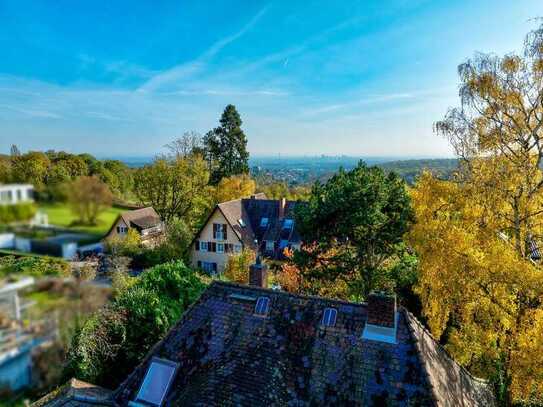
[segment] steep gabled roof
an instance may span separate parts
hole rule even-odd
[[[487,384],[476,379],[454,362],[412,315],[401,307],[398,313],[397,344],[362,339],[361,335],[367,320],[367,305],[297,295],[215,281],[160,343],[156,345],[142,363],[115,392],[115,402],[125,407],[135,397],[153,356],[179,363],[178,371],[165,403],[190,406],[240,405],[245,406],[265,405],[276,406],[346,405],[379,406],[385,405],[452,406],[490,406],[495,403]],[[334,327],[322,327],[321,322],[324,310],[329,307],[337,309],[337,321]],[[263,296],[269,298],[269,313],[263,317],[254,314],[256,299]]]
[[[255,247],[255,239],[261,242],[265,240],[279,241],[281,237],[282,221],[283,217],[293,218],[295,207],[302,203],[295,201],[285,201],[285,206],[283,216],[280,215],[281,200],[270,200],[262,193],[249,198],[238,199],[218,204],[195,236],[193,242],[196,240],[203,229],[209,221],[216,210],[221,212],[238,237],[247,247]],[[289,235],[289,242],[299,242],[300,238],[294,226],[294,230]],[[263,217],[268,218],[269,222],[268,227],[264,229],[260,227],[260,222]],[[240,218],[244,226],[239,223]]]
[[[254,247],[254,234],[248,213],[244,205],[242,199],[239,199],[217,204],[217,208],[219,209],[238,237],[247,247]],[[259,200],[266,196],[265,195],[261,194],[253,200]],[[239,223],[240,218],[243,222],[244,226]]]
[[[151,207],[147,207],[139,209],[123,212],[120,216],[127,225],[129,225],[132,223],[138,226],[145,228],[155,226],[159,224],[161,220],[160,217],[155,210]]]
[[[161,219],[157,212],[151,207],[142,208],[128,211],[126,211],[120,214],[112,225],[110,229],[107,234],[108,236],[116,226],[118,222],[122,219],[125,224],[129,226],[134,226],[140,229],[144,229],[156,226],[161,223]]]

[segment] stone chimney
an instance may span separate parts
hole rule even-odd
[[[367,299],[367,320],[362,337],[366,339],[395,344],[396,342],[397,312],[396,297],[393,295],[389,295],[382,293],[371,293]]]
[[[279,202],[279,214],[278,218],[281,220],[283,219],[285,215],[286,203],[286,198],[281,198]]]
[[[249,279],[249,285],[262,288],[268,288],[268,266],[261,261],[260,255],[258,255],[255,264],[250,266]]]

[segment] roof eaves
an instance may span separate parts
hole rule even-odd
[[[416,324],[423,334],[428,336],[433,342],[438,350],[442,352],[452,363],[458,367],[460,371],[468,376],[472,380],[478,384],[488,386],[489,382],[485,379],[479,378],[473,375],[463,366],[455,360],[445,348],[441,345],[427,328],[410,312],[406,308],[402,307],[401,308],[405,315],[406,319],[406,324],[412,336],[415,340],[416,349],[423,366],[425,376],[432,393],[433,400],[440,406],[441,402],[438,392],[433,383],[427,362],[422,350],[420,341],[412,324]]]

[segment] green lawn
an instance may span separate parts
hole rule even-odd
[[[44,212],[48,215],[49,224],[55,226],[67,228],[80,232],[97,235],[103,235],[108,232],[118,215],[125,210],[113,207],[104,211],[99,215],[97,225],[93,226],[82,226],[76,224],[77,218],[71,211],[68,205],[64,204],[40,204],[38,209]]]

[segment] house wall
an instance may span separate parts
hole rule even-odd
[[[15,184],[10,185],[0,185],[0,205],[8,205],[34,201],[33,200],[33,186],[29,185]]]
[[[210,262],[217,263],[217,272],[222,273],[224,270],[228,257],[232,253],[222,253],[197,251],[195,248],[196,242],[200,241],[221,243],[237,245],[241,245],[241,243],[235,232],[220,211],[217,207],[207,223],[196,238],[191,249],[191,258],[193,267],[197,267],[198,261],[205,262]],[[227,240],[217,240],[213,238],[213,223],[227,224]]]
[[[119,226],[123,227],[127,227],[127,226],[123,219],[121,218],[120,217],[113,227],[107,237],[110,238],[123,238],[127,235],[125,234],[120,234],[116,231]]]

